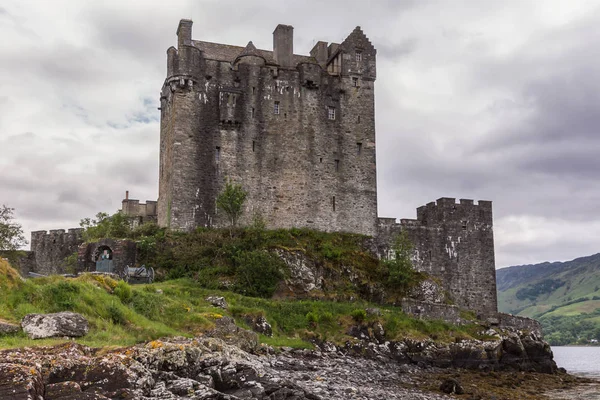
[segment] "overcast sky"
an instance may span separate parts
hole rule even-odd
[[[250,1],[246,0],[146,1],[50,1],[0,0],[0,203],[12,206],[28,237],[31,230],[77,227],[80,219],[101,211],[116,212],[127,189],[133,198],[156,200],[158,190],[159,94],[166,72],[166,48],[177,43],[175,33],[180,18],[193,18],[193,38],[243,46],[250,40],[261,49],[272,49],[272,31],[278,23],[294,25],[294,53],[307,54],[317,40],[340,42],[359,24],[377,49],[376,112],[379,216],[416,218],[415,208],[443,196],[493,200],[497,267],[568,259],[600,252],[600,180],[600,1],[566,0],[511,1],[473,0]]]

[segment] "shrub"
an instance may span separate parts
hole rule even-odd
[[[118,305],[113,302],[112,302],[107,306],[106,310],[110,319],[114,324],[123,325],[127,322],[127,320],[123,311]]]
[[[262,251],[253,251],[249,252],[243,252],[234,258],[236,266],[235,271],[235,280],[234,291],[248,296],[270,298],[275,291],[278,283],[283,276],[282,271],[284,264],[280,258],[270,253]]]
[[[363,309],[356,309],[351,312],[351,316],[355,322],[359,323],[359,324],[365,321],[367,316],[366,311]]]

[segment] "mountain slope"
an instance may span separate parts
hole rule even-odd
[[[578,258],[571,261],[515,266],[496,270],[499,311],[540,319],[550,342],[554,344],[587,343],[592,339],[600,340],[600,253],[591,256]]]

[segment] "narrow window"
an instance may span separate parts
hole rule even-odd
[[[360,123],[361,121],[360,114],[357,118],[357,123]]]
[[[253,106],[251,109],[251,118],[253,118],[254,120],[255,116],[255,109]]]
[[[334,195],[332,198],[332,206],[334,213],[336,210],[336,198]]]
[[[358,87],[359,85],[359,81],[358,77],[352,77],[352,83],[354,87]]]
[[[336,118],[335,108],[330,106],[329,108],[328,106],[328,119],[331,120],[335,120]]]
[[[231,94],[226,95],[228,96],[228,105],[231,106],[233,102],[233,95]]]
[[[465,230],[467,229],[467,221],[464,221],[463,219],[462,224],[462,229]]]
[[[362,150],[362,143],[358,142],[360,143],[357,143],[357,154],[360,155]]]
[[[335,171],[338,172],[339,170],[339,168],[340,160],[337,160],[336,158],[335,163]]]
[[[252,87],[252,94],[255,94],[256,90],[256,88],[254,87]]]
[[[235,95],[232,95],[233,99],[232,100],[233,107],[235,107],[237,103],[237,95],[233,94]]]
[[[221,151],[220,147],[217,146],[216,148],[215,159],[216,163],[219,163],[220,159],[220,151]]]
[[[355,56],[356,62],[361,62],[362,60],[362,52],[360,51],[356,51]]]
[[[279,115],[280,111],[280,103],[279,101],[275,101],[274,104],[274,114]]]
[[[286,120],[287,116],[287,113],[284,113],[284,117]]]
[[[255,152],[255,141],[252,141],[252,151]]]
[[[319,158],[319,162],[322,163],[323,159],[324,158]]]

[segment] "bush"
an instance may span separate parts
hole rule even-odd
[[[253,251],[249,252],[243,252],[235,257],[235,281],[234,290],[238,293],[254,297],[270,298],[275,291],[279,280],[283,278],[282,271],[285,265],[281,259],[275,255],[262,251]]]
[[[366,311],[363,309],[356,309],[351,312],[351,316],[355,322],[359,323],[359,324],[365,321],[367,316]]]
[[[114,324],[123,325],[127,322],[127,320],[123,311],[118,305],[113,302],[112,302],[107,306],[106,310],[110,319]]]

